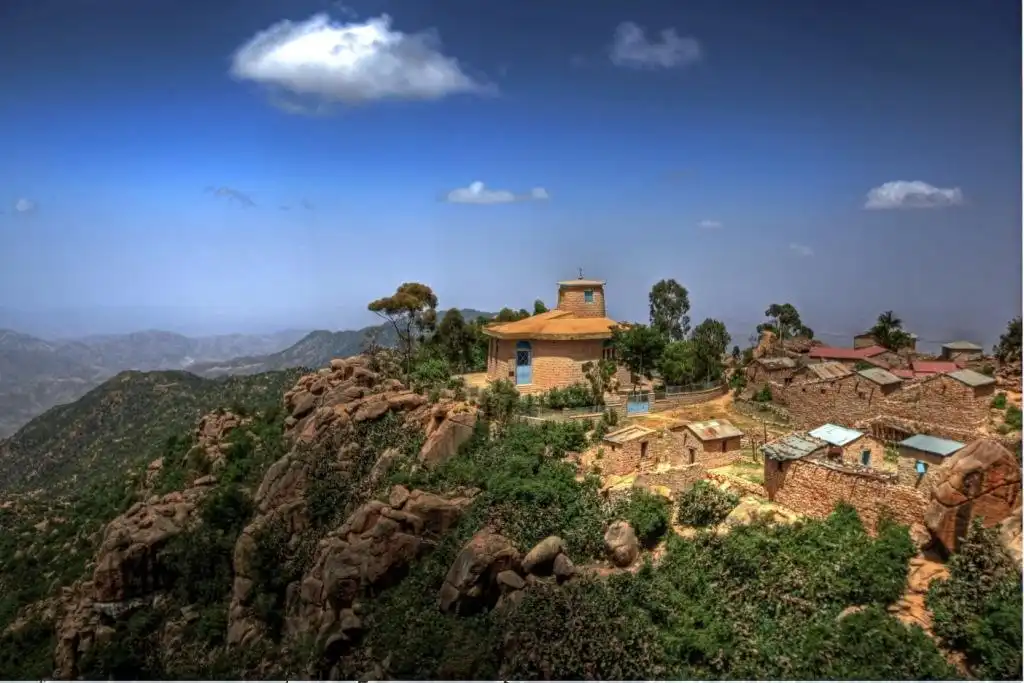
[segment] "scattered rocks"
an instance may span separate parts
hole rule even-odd
[[[555,559],[553,565],[553,574],[561,581],[565,581],[573,577],[576,572],[575,566],[569,557],[564,554],[559,554]]]
[[[477,533],[463,548],[450,568],[440,592],[439,607],[441,611],[466,614],[493,607],[502,593],[498,580],[499,573],[513,572],[520,564],[520,554],[510,540],[498,534],[484,530]],[[505,582],[512,581],[506,573]]]
[[[528,552],[522,563],[523,572],[530,574],[546,575],[551,573],[555,559],[564,551],[564,543],[559,536],[550,536],[544,539]]]
[[[616,521],[611,524],[605,533],[604,538],[606,549],[612,562],[619,567],[627,567],[634,563],[639,556],[640,548],[638,540],[632,527],[625,521]]]

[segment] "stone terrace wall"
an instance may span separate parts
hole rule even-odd
[[[889,416],[925,423],[941,425],[957,429],[974,430],[987,422],[991,398],[990,393],[975,397],[973,389],[943,374],[921,382],[909,384],[885,397],[877,385],[856,375],[837,380],[823,380],[787,386],[773,383],[772,391],[776,401],[785,406],[796,428],[812,428],[827,422],[848,426],[882,416]]]
[[[728,484],[732,489],[741,491],[743,495],[752,495],[764,498],[768,497],[767,492],[764,486],[741,478],[718,472],[707,472],[707,479],[718,484]]]
[[[636,478],[635,482],[637,486],[655,486],[668,488],[674,497],[686,491],[696,483],[706,477],[707,471],[704,465],[700,463],[677,467],[665,468],[654,471],[643,473]]]
[[[765,486],[770,500],[801,514],[821,518],[827,517],[838,503],[846,502],[857,510],[866,528],[873,531],[882,511],[887,509],[898,522],[908,525],[923,523],[928,501],[923,494],[913,489],[867,473],[835,469],[810,460],[798,460],[779,463],[766,459],[765,474]]]

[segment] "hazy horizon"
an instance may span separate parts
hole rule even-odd
[[[1021,5],[993,0],[892,1],[763,3],[753,0],[475,3],[462,0],[262,0],[227,2],[7,0],[0,36],[12,68],[0,72],[0,87],[12,95],[0,114],[7,143],[0,167],[0,326],[49,338],[160,329],[188,334],[267,333],[284,329],[354,329],[377,323],[365,304],[407,281],[422,281],[436,290],[443,308],[528,308],[537,297],[553,306],[556,281],[584,273],[608,281],[609,313],[620,320],[647,320],[647,292],[658,279],[674,278],[690,290],[693,319],[721,318],[742,347],[770,303],[792,302],[823,341],[841,345],[891,308],[926,342],[967,338],[990,347],[1021,308]]]

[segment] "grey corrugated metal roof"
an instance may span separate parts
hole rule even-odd
[[[965,444],[959,442],[923,434],[916,434],[900,442],[899,445],[920,451],[946,457],[951,455],[963,448]]]
[[[863,432],[828,423],[808,432],[809,435],[835,446],[844,446],[849,444],[864,436]]]
[[[796,367],[796,362],[793,358],[785,357],[774,357],[772,358],[761,358],[755,360],[766,368],[773,369],[792,368]]]
[[[707,421],[688,423],[687,428],[703,441],[712,440],[742,436],[743,432],[736,427],[731,422],[724,420],[711,420]]]
[[[649,436],[655,433],[655,430],[637,425],[631,425],[607,434],[603,437],[605,441],[619,444]]]
[[[989,385],[995,383],[995,378],[985,375],[969,369],[962,369],[957,371],[946,373],[951,377],[958,380],[971,387],[980,387]]]
[[[898,377],[885,369],[878,367],[874,367],[858,371],[858,374],[868,380],[880,385],[888,385],[897,384],[903,381]]]
[[[814,363],[806,366],[807,370],[819,379],[837,379],[848,376],[853,372],[840,362],[824,362],[820,363]]]
[[[942,344],[942,348],[953,350],[972,351],[983,351],[983,347],[972,342],[962,340]]]
[[[827,445],[825,441],[813,437],[808,434],[797,433],[788,435],[765,445],[761,447],[762,453],[769,458],[780,461],[799,459],[805,457]]]

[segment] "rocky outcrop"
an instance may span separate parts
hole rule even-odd
[[[1022,561],[1022,546],[1021,542],[1022,532],[1022,508],[1019,504],[1016,509],[1005,519],[999,524],[1000,539],[1008,553],[1017,565],[1020,565]]]
[[[449,569],[440,592],[439,607],[440,611],[468,614],[493,607],[501,596],[503,584],[510,587],[517,582],[508,575],[509,571],[518,577],[517,570],[521,567],[520,554],[511,541],[505,537],[484,529],[475,535],[465,545]],[[498,582],[498,576],[504,574],[504,581]]]
[[[640,550],[640,545],[633,529],[627,521],[616,521],[611,524],[605,533],[604,538],[606,549],[611,560],[617,567],[627,567],[633,564],[639,556]]]
[[[380,590],[400,578],[410,562],[428,549],[457,522],[463,510],[473,499],[468,495],[445,498],[417,490],[411,492],[400,486],[392,488],[388,503],[371,501],[359,507],[343,524],[320,541],[312,567],[289,593],[286,609],[286,633],[295,636],[305,634],[313,635],[329,660],[336,659],[361,631],[359,597],[366,589]],[[244,644],[248,640],[245,633],[235,635],[233,639]]]
[[[1020,505],[1021,469],[1013,455],[996,441],[984,439],[970,444],[950,458],[948,462],[936,471],[930,505],[923,520],[935,539],[946,552],[956,551],[973,518],[980,517],[985,526],[990,527],[1002,523]]]
[[[229,437],[234,430],[248,425],[252,422],[251,418],[241,416],[227,410],[218,410],[201,417],[193,435],[194,445],[190,454],[194,454],[201,458],[203,462],[202,469],[215,474],[219,473],[227,464],[226,455],[230,447]],[[204,476],[205,472],[199,472],[198,476]]]

